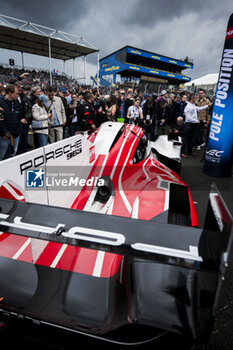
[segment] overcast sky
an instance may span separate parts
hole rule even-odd
[[[220,63],[228,20],[233,10],[233,0],[150,0],[120,0],[116,1],[92,0],[42,0],[38,1],[26,0],[1,0],[0,13],[6,15],[82,36],[100,50],[100,58],[124,46],[129,45],[178,59],[188,56],[194,60],[194,69],[183,72],[193,78],[197,78],[205,74],[218,72]],[[40,58],[30,55],[25,55],[25,66],[48,68],[48,58]],[[21,55],[4,50],[0,50],[0,63],[8,63],[9,58],[15,58],[17,64],[21,65]],[[97,55],[93,54],[87,57],[87,75],[96,74],[96,67]],[[77,71],[78,77],[83,76],[83,65],[80,58],[77,63]],[[53,59],[53,67],[62,72],[63,64]],[[72,64],[66,64],[67,73],[72,74]]]

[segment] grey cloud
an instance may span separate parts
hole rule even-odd
[[[137,0],[134,6],[132,6],[131,13],[127,18],[123,18],[123,23],[131,23],[135,25],[148,27],[157,23],[164,20],[169,22],[169,19],[176,17],[181,19],[187,13],[192,12],[194,13],[199,12],[207,8],[207,2],[202,0],[196,0],[192,2],[185,0],[145,0],[144,2]]]
[[[17,1],[19,0],[11,0],[9,1],[1,1],[1,6],[0,13],[8,16],[13,17],[34,23],[57,29],[64,30],[68,27],[71,20],[78,19],[83,16],[87,16],[88,8],[85,0],[58,0],[54,1],[44,0],[37,1],[27,0]]]
[[[193,14],[197,14],[200,20],[202,21],[210,17],[216,20],[226,15],[227,11],[232,7],[232,0],[224,0],[224,2],[216,0],[207,1],[199,0],[192,1],[182,0],[146,0],[142,2],[141,0],[137,0],[132,7],[130,13],[124,16],[124,11],[122,17],[121,22],[136,27],[149,27],[165,21],[169,24],[170,19],[179,18],[181,22],[184,16],[190,13]]]

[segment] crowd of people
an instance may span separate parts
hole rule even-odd
[[[17,80],[20,75],[24,75],[24,80],[23,82],[25,86],[36,86],[34,85],[40,86],[40,88],[46,89],[50,85],[49,80],[50,82],[50,72],[45,70],[39,69],[27,69],[18,67],[7,67],[0,64],[0,82],[5,86],[13,80]],[[56,71],[52,71],[52,77],[54,85],[61,87],[72,88],[75,84],[75,80],[66,74]]]
[[[213,103],[205,96],[205,92],[201,90],[196,94],[188,94],[184,92],[177,94],[163,90],[160,95],[143,93],[139,89],[125,88],[105,89],[80,86],[70,91],[64,87],[57,88],[49,86],[44,90],[39,86],[28,87],[24,85],[25,72],[16,81],[12,81],[4,87],[0,82],[0,160],[26,152],[28,148],[28,135],[31,130],[34,135],[34,147],[38,148],[74,135],[79,131],[93,131],[106,121],[133,123],[142,127],[152,142],[160,135],[174,133],[182,137],[183,144],[181,154],[184,158],[195,155],[194,148],[199,149],[205,145],[208,133],[208,128],[210,123]]]

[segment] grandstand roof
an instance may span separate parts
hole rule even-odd
[[[73,34],[70,34],[57,30],[25,21],[17,19],[0,14],[0,48],[18,51],[26,53],[49,57],[64,60],[72,59],[78,57],[87,55],[99,51],[98,49],[81,37]]]

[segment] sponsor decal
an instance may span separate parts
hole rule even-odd
[[[108,68],[107,69],[106,67],[105,72],[109,72],[110,71],[111,72],[115,70],[119,70],[120,68],[120,66],[113,66]]]
[[[136,54],[141,55],[141,52],[140,52],[136,50],[130,50],[130,52]]]
[[[233,38],[233,27],[231,27],[227,29],[226,36],[226,40],[232,38]]]
[[[29,169],[41,167],[47,163],[49,159],[56,159],[64,155],[65,155],[67,160],[69,160],[73,158],[82,153],[82,140],[79,140],[72,143],[69,143],[64,146],[56,148],[53,150],[46,153],[46,152],[36,157],[27,160],[27,161],[20,164],[20,174],[22,174],[27,170]]]
[[[140,68],[135,66],[129,66],[130,69],[139,70],[140,70]]]
[[[89,150],[89,163],[92,163],[95,159],[95,146],[92,146]]]
[[[219,163],[220,161],[221,156],[223,155],[224,151],[222,151],[215,149],[209,149],[211,150],[207,150],[205,155],[205,159],[210,161],[214,163]]]

